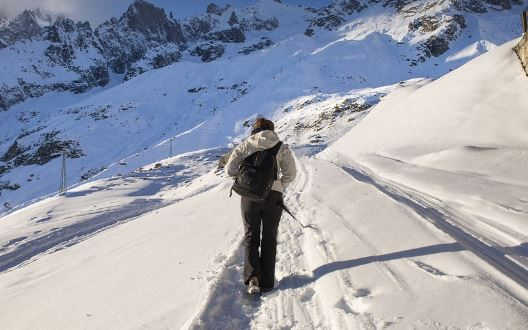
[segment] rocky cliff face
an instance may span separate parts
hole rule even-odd
[[[113,18],[97,27],[95,33],[103,48],[104,54],[109,63],[110,68],[117,73],[123,74],[149,52],[148,60],[152,68],[158,67],[162,64],[167,65],[172,63],[180,58],[180,52],[185,46],[185,40],[179,23],[167,17],[164,11],[145,1],[135,1],[119,19]]]
[[[521,39],[519,43],[514,49],[518,55],[523,67],[524,68],[527,75],[528,75],[528,33],[525,33]]]
[[[319,30],[335,30],[342,26],[351,15],[356,15],[377,5],[386,8],[394,8],[394,15],[402,17],[397,21],[409,21],[406,34],[403,39],[408,40],[396,40],[400,42],[411,42],[415,45],[416,55],[410,61],[412,66],[433,57],[438,57],[446,53],[450,48],[450,44],[458,39],[467,27],[466,16],[484,14],[490,12],[498,12],[511,9],[516,5],[524,4],[524,0],[449,0],[445,1],[431,0],[422,1],[402,0],[336,0],[329,5],[317,10],[309,9],[315,16],[304,33],[308,36],[313,36]]]
[[[243,9],[235,9],[228,5],[223,8],[210,3],[204,16],[194,17],[185,21],[183,27],[185,36],[188,41],[195,44],[190,50],[191,55],[200,57],[202,61],[207,62],[214,60],[222,56],[225,50],[225,44],[234,43],[242,43],[246,41],[246,33],[250,31],[274,30],[280,26],[276,17],[267,18],[263,18],[257,7],[251,7]]]
[[[74,22],[70,19],[58,18],[52,25],[43,27],[35,24],[34,16],[26,11],[8,24],[9,33],[2,36],[17,36],[14,38],[22,38],[21,41],[5,47],[1,51],[1,57],[0,76],[2,76],[2,83],[0,87],[0,108],[6,110],[11,106],[30,97],[37,97],[51,91],[71,91],[75,93],[81,93],[93,87],[105,85],[109,79],[106,62],[102,52],[102,48],[88,23]],[[27,19],[34,30],[27,29],[24,35],[17,33],[19,23]]]
[[[29,39],[36,37],[41,33],[43,26],[49,25],[53,22],[51,16],[43,14],[40,10],[26,10],[12,20],[10,22],[4,14],[0,13],[0,48],[4,48],[20,40]]]
[[[30,97],[37,97],[51,91],[71,91],[75,93],[81,93],[92,87],[106,85],[109,80],[109,70],[124,75],[125,81],[150,70],[160,68],[179,61],[185,53],[207,63],[224,55],[226,44],[246,42],[245,32],[256,30],[271,30],[278,27],[278,20],[274,17],[262,18],[256,7],[237,10],[229,6],[222,8],[210,3],[204,16],[190,18],[181,25],[178,21],[168,17],[162,9],[142,0],[135,0],[120,18],[113,18],[99,25],[94,31],[87,22],[83,23],[61,18],[55,20],[39,11],[25,11],[11,20],[0,17],[0,94],[0,109],[4,110]]]

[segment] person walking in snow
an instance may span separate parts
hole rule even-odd
[[[287,145],[282,143],[274,130],[274,125],[272,121],[264,118],[257,118],[250,136],[233,150],[225,167],[228,176],[235,178],[239,172],[239,168],[245,158],[256,152],[268,149],[276,149],[277,171],[269,194],[265,201],[257,202],[243,196],[241,198],[241,209],[245,232],[244,241],[245,248],[244,271],[244,282],[248,287],[248,293],[265,292],[272,290],[274,286],[278,227],[282,213],[283,197],[283,191],[294,179],[296,175],[296,167],[292,151]]]

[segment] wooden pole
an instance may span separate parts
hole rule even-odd
[[[63,150],[62,153],[62,164],[60,181],[59,194],[59,195],[63,195],[65,194],[67,190],[66,171],[66,160],[67,154],[66,150]]]
[[[174,137],[171,137],[170,140],[170,149],[169,158],[172,158],[173,150],[173,141]]]
[[[522,14],[523,30],[524,33],[528,32],[528,11],[524,10]]]

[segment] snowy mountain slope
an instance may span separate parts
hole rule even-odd
[[[448,1],[436,1],[380,2],[376,5],[345,1],[335,3],[319,11],[318,18],[311,23],[313,32],[304,32],[310,35],[319,35],[328,29],[337,31],[342,37],[341,42],[349,40],[360,40],[376,32],[395,43],[395,50],[402,63],[407,64],[410,71],[416,76],[428,76],[436,78],[449,70],[454,68],[498,45],[512,39],[517,29],[515,22],[515,13],[501,10],[501,14],[497,15],[497,9],[465,10],[456,3]],[[347,10],[346,3],[357,3],[358,9]],[[332,20],[336,11],[340,13],[336,21]],[[328,26],[327,22],[336,23]],[[455,62],[462,60],[460,64]]]
[[[528,210],[525,198],[528,194],[525,170],[527,164],[528,135],[523,127],[528,123],[528,117],[525,111],[527,80],[515,54],[511,49],[516,40],[489,54],[484,55],[452,73],[422,87],[418,86],[404,88],[391,96],[348,134],[324,152],[325,156],[335,162],[356,168],[368,167],[383,185],[392,186],[441,211],[442,217],[490,245],[505,249],[508,260],[504,260],[504,264],[510,264],[510,259],[521,266],[519,282],[526,283],[528,263],[525,243],[528,236],[527,218]],[[505,257],[493,254],[487,262],[493,263]]]
[[[228,149],[214,149],[185,154],[140,169],[130,174],[125,178],[116,177],[106,180],[101,180],[81,186],[69,192],[68,197],[73,198],[71,203],[60,197],[52,197],[27,208],[21,213],[14,212],[5,222],[0,222],[0,231],[5,235],[0,249],[3,254],[0,258],[0,271],[4,271],[27,260],[44,251],[64,248],[64,244],[82,239],[104,229],[140,216],[153,210],[162,208],[175,203],[189,195],[174,195],[170,191],[182,186],[188,187],[192,180],[210,171],[216,164],[218,156],[223,154]],[[196,190],[188,189],[190,194],[195,194]],[[47,208],[46,213],[42,215],[42,207]],[[198,192],[203,191],[203,186]]]
[[[416,45],[434,31],[423,35],[423,39],[413,40],[423,32],[409,32],[409,22],[420,17],[444,12],[445,7],[437,6],[410,14],[395,13],[395,9],[376,2],[360,12],[352,15],[335,31],[319,30],[312,38],[304,35],[308,20],[314,14],[304,8],[263,0],[253,6],[241,9],[212,7],[206,15],[185,21],[180,24],[186,40],[191,38],[187,27],[195,23],[206,28],[196,31],[199,41],[187,44],[188,50],[181,52],[179,43],[171,45],[145,37],[158,45],[148,50],[141,59],[131,65],[126,74],[133,77],[132,68],[145,73],[122,84],[123,74],[115,74],[105,68],[105,62],[93,59],[107,59],[102,45],[88,33],[91,28],[63,19],[64,26],[75,26],[75,31],[61,34],[61,39],[75,45],[85,30],[88,35],[81,44],[89,45],[86,52],[74,47],[75,54],[67,64],[59,57],[54,57],[61,65],[52,66],[53,71],[27,69],[23,76],[37,84],[32,86],[43,92],[49,89],[38,87],[40,74],[54,86],[72,87],[67,81],[77,81],[79,74],[65,68],[70,65],[80,72],[90,72],[92,79],[72,84],[83,90],[91,85],[106,85],[81,94],[51,93],[12,107],[5,113],[1,113],[0,160],[0,201],[5,210],[57,191],[61,149],[68,149],[68,184],[75,184],[102,172],[98,178],[131,171],[169,154],[170,138],[192,130],[192,134],[184,134],[175,141],[174,153],[219,146],[230,142],[230,137],[244,131],[243,123],[258,113],[281,116],[292,106],[298,110],[292,118],[299,121],[296,130],[304,130],[304,136],[323,144],[329,141],[319,130],[332,131],[325,123],[340,122],[343,113],[361,113],[403,80],[425,77],[438,77],[475,56],[513,37],[519,19],[514,11],[467,13],[466,28],[446,53],[422,62],[411,62],[417,55]],[[39,62],[47,44],[43,41],[20,41],[0,52],[9,53],[12,61],[21,65],[3,68],[9,71],[8,80],[18,85],[16,68],[26,67],[27,60],[15,55],[22,50],[35,62]],[[222,45],[222,57],[208,63],[202,63],[200,55],[192,56],[191,51],[204,42],[216,49]],[[171,55],[176,48],[181,55],[181,61],[157,70],[151,70],[153,61],[158,58],[160,52]],[[346,102],[337,111],[319,107],[315,101],[311,107],[301,103],[335,98]],[[233,29],[238,28],[244,35],[244,42],[223,42],[222,38],[230,36],[219,32]],[[343,121],[332,141],[352,126]],[[131,20],[131,16],[124,15],[113,29]],[[40,42],[41,52],[34,52],[34,47]],[[295,127],[296,123],[290,122],[288,127]],[[139,16],[148,22],[148,16]]]
[[[321,28],[359,31],[364,34],[364,26],[369,33],[377,32],[394,38],[395,46],[406,46],[396,50],[402,58],[402,65],[411,64],[411,68],[423,62],[440,65],[446,57],[457,58],[456,53],[470,44],[476,47],[468,56],[472,58],[493,46],[513,38],[512,29],[518,29],[518,7],[522,1],[503,2],[498,5],[474,5],[469,1],[422,1],[418,2],[367,1],[337,2],[318,10],[310,8],[302,9],[268,0],[259,2],[251,7],[239,9],[228,6],[221,8],[213,4],[209,6],[205,15],[195,17],[179,22],[167,16],[162,9],[142,0],[135,0],[121,17],[111,19],[92,30],[88,23],[82,23],[86,39],[96,39],[99,45],[88,66],[100,68],[98,57],[100,52],[104,53],[105,62],[114,73],[125,74],[125,79],[180,61],[186,54],[210,61],[222,57],[231,43],[244,43],[248,33],[275,29],[290,25],[290,21],[303,22],[292,35],[303,32],[309,20],[309,36]],[[49,76],[63,76],[62,72],[54,70],[54,65],[32,61],[31,65],[16,65],[11,69],[18,74],[11,75],[24,80],[19,84],[7,81],[2,89],[0,106],[5,110],[29,97],[39,96],[50,91],[72,90],[77,92],[108,83],[106,72],[98,72],[95,79],[82,75],[74,79],[63,77],[63,83],[58,85],[46,81]],[[20,51],[15,42],[31,43],[33,39],[46,39],[47,32],[43,24],[51,25],[53,18],[38,11],[25,11],[0,30],[0,38],[5,39],[4,46],[8,45],[16,52],[27,52],[23,46]],[[260,33],[259,41],[255,40],[239,49],[244,53],[268,47],[274,42]],[[80,51],[87,51],[83,45],[63,40],[62,58],[74,57]],[[41,76],[42,82],[25,81],[24,72]],[[434,76],[440,75],[462,63],[434,72]],[[4,61],[12,66],[10,55],[6,53]],[[66,19],[69,25],[81,24]],[[87,85],[79,90],[79,82]],[[278,13],[282,13],[283,19],[279,22]],[[38,44],[30,47],[41,48]],[[66,66],[70,72],[72,67]]]
[[[54,20],[38,11],[25,11],[12,20],[0,31],[0,62],[5,66],[2,76],[0,94],[0,108],[4,110],[31,97],[38,97],[48,92],[69,90],[78,93],[97,86],[105,86],[108,82],[109,68],[111,73],[124,74],[126,80],[152,69],[156,69],[180,61],[184,50],[191,55],[201,57],[203,61],[209,61],[222,56],[226,44],[245,41],[244,32],[254,30],[269,30],[277,27],[276,19],[261,17],[257,7],[252,7],[238,11],[240,22],[232,24],[226,28],[218,24],[215,17],[223,13],[211,13],[191,19],[203,30],[189,31],[189,23],[183,26],[188,32],[184,37],[181,24],[165,14],[164,10],[142,0],[134,0],[125,13],[118,18],[112,18],[93,29],[88,22],[75,22],[70,19],[60,17]],[[223,16],[235,13],[234,8]]]
[[[498,127],[524,121],[526,116],[519,106],[524,102],[525,76],[509,43],[433,82],[421,80],[403,84],[374,107],[333,117],[338,131],[352,117],[355,126],[340,140],[328,129],[321,130],[322,142],[311,142],[303,130],[293,135],[288,122],[302,119],[303,107],[313,117],[314,105],[300,97],[278,122],[280,135],[294,146],[300,175],[286,193],[286,202],[306,228],[285,215],[281,221],[277,267],[277,289],[259,299],[248,299],[242,292],[241,272],[243,261],[238,197],[228,198],[230,181],[211,170],[213,157],[222,150],[208,150],[164,160],[161,167],[151,164],[139,172],[86,184],[61,197],[48,199],[3,217],[0,222],[1,262],[9,260],[14,252],[27,250],[42,234],[60,232],[79,221],[84,229],[100,220],[109,221],[110,229],[61,242],[46,251],[39,251],[0,274],[1,328],[33,328],[104,327],[131,328],[339,328],[462,328],[525,329],[528,325],[528,293],[526,289],[526,212],[517,205],[528,190],[524,181],[514,181],[522,163],[507,160],[500,163],[502,171],[492,171],[487,156],[481,156],[473,174],[461,171],[473,160],[484,139],[500,144],[499,153],[508,146],[518,148],[521,161],[525,154],[525,138],[520,131],[506,136]],[[384,90],[364,90],[320,97],[323,113],[355,96],[358,106]],[[438,147],[474,146],[447,156],[456,159],[449,169],[442,169],[443,157],[423,158]],[[134,218],[120,218],[119,209],[140,198]],[[496,113],[495,99],[509,102],[506,116]],[[503,207],[499,216],[487,203],[498,197]],[[208,122],[188,134],[200,136],[213,125]],[[450,125],[470,130],[457,139]],[[483,78],[489,75],[504,84],[499,87]],[[472,127],[488,127],[486,137]],[[463,100],[472,100],[473,109]]]
[[[27,40],[23,38],[13,44],[0,49],[0,70],[2,78],[2,84],[0,88],[0,106],[3,110],[30,97],[38,97],[48,92],[59,91],[71,91],[77,93],[82,93],[93,87],[106,85],[109,79],[106,61],[101,51],[101,47],[88,23],[76,23],[68,19],[58,18],[52,25],[41,27],[31,15],[31,22],[34,26],[35,31],[27,30],[33,39]],[[17,28],[26,31],[28,25]],[[25,12],[21,16],[30,14],[30,12]],[[13,27],[9,26],[8,31]]]

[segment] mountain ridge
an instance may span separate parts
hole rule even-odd
[[[39,10],[26,10],[0,27],[0,50],[10,47],[17,53],[27,51],[19,44],[42,41],[57,42],[62,41],[61,45],[48,45],[45,55],[53,53],[49,65],[36,63],[38,59],[32,60],[30,66],[23,64],[9,72],[21,79],[20,83],[4,81],[0,91],[0,108],[4,110],[30,97],[40,96],[50,91],[63,91],[68,90],[79,93],[94,87],[107,85],[109,73],[123,74],[126,81],[142,73],[181,61],[188,54],[205,62],[216,60],[224,55],[227,43],[246,43],[246,34],[252,31],[273,30],[280,26],[276,17],[261,17],[258,7],[267,5],[265,1],[244,9],[237,9],[228,5],[222,8],[212,3],[208,6],[204,15],[192,17],[180,22],[167,16],[164,10],[144,0],[134,0],[126,11],[118,18],[114,17],[100,24],[94,29],[86,22],[75,22],[71,19],[59,17],[55,19]],[[319,30],[334,30],[341,26],[352,16],[375,6],[396,9],[394,15],[415,16],[415,20],[409,23],[407,36],[431,35],[416,46],[416,56],[410,56],[409,60],[415,65],[432,57],[438,57],[447,52],[450,44],[458,39],[464,30],[468,27],[464,13],[483,14],[492,10],[497,11],[508,10],[524,2],[520,0],[487,0],[483,2],[470,0],[426,1],[416,4],[412,1],[394,0],[340,0],[319,9],[305,8],[308,21],[304,34],[311,37]],[[75,49],[86,52],[86,48],[58,37],[58,29],[70,34],[75,29],[94,45],[93,63],[84,66],[89,70],[75,70],[69,64]],[[240,53],[244,54],[271,46],[274,42],[265,38],[252,45],[247,45]],[[65,68],[76,75],[76,79],[66,78],[59,82],[46,82],[50,76],[61,77],[57,65]],[[101,54],[108,69],[102,67],[100,61]],[[31,82],[24,78],[24,74],[32,75]]]
[[[60,65],[77,74],[77,79],[67,79],[58,84],[53,83],[34,85],[22,78],[23,82],[5,83],[0,89],[0,108],[4,110],[30,97],[40,96],[47,92],[70,90],[77,93],[108,83],[108,69],[101,68],[100,63],[92,63],[89,69],[79,72],[62,64],[69,62],[74,49],[87,51],[74,43],[59,39],[58,30],[70,33],[77,28],[84,38],[93,39],[95,57],[102,55],[107,67],[115,74],[125,74],[124,79],[128,80],[147,71],[165,66],[181,60],[183,51],[188,50],[191,55],[200,57],[203,62],[214,60],[224,53],[224,43],[239,43],[245,41],[244,33],[256,29],[275,29],[278,25],[276,19],[265,19],[259,17],[258,11],[253,11],[249,17],[241,16],[241,23],[234,23],[235,9],[231,11],[232,24],[227,28],[218,28],[219,19],[212,17],[221,16],[223,12],[208,7],[206,14],[189,19],[183,26],[177,21],[167,16],[164,10],[144,0],[134,0],[125,13],[118,18],[112,18],[93,29],[88,22],[75,22],[71,19],[60,17],[53,21],[49,15],[45,17],[39,10],[31,11],[27,10],[8,22],[0,31],[0,49],[10,48],[19,53],[18,44],[36,41],[62,42],[61,46],[47,45],[45,56],[50,52],[55,53],[50,65],[32,64],[29,69],[23,64],[19,71],[28,72],[40,77],[44,83],[49,76],[59,76],[53,66]],[[38,24],[46,17],[49,27]],[[79,83],[87,87],[78,89]],[[63,60],[56,57],[63,53]],[[56,52],[57,47],[61,47],[62,51]]]
[[[453,17],[458,12],[439,6],[395,15],[397,9],[377,3],[346,17],[346,22],[334,29],[316,28],[312,38],[304,34],[315,9],[287,5],[269,0],[263,0],[253,7],[241,8],[210,6],[204,15],[179,22],[186,43],[177,43],[179,37],[167,37],[171,27],[158,30],[144,23],[145,34],[129,28],[127,14],[121,22],[116,18],[111,26],[123,33],[110,34],[128,39],[131,49],[138,49],[137,61],[116,52],[116,62],[126,70],[116,73],[111,69],[105,50],[89,24],[58,18],[37,37],[21,41],[0,50],[1,60],[0,100],[8,110],[0,112],[0,202],[15,206],[54,192],[57,187],[56,176],[62,151],[66,150],[68,161],[68,182],[72,184],[132,171],[167,154],[171,136],[179,136],[172,152],[188,152],[190,147],[208,148],[228,144],[237,136],[241,136],[256,113],[276,118],[293,118],[289,126],[292,131],[322,148],[358,122],[377,103],[401,83],[415,79],[435,79],[494,47],[515,38],[520,31],[518,16],[513,10],[464,15],[464,29]],[[456,38],[447,41],[447,50],[426,56],[424,45],[431,37],[441,38],[452,29]],[[165,43],[168,38],[176,43]]]

